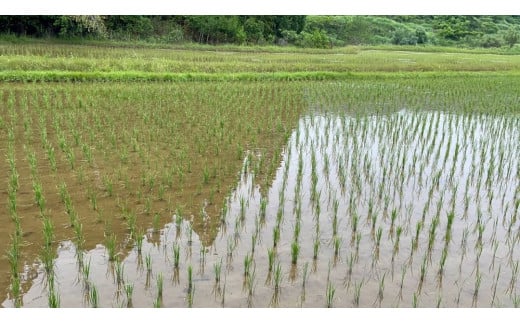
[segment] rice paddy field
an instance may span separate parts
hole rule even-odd
[[[520,221],[520,56],[480,53],[388,51],[352,48],[330,51],[248,51],[130,48],[49,44],[0,44],[0,224],[0,304],[4,307],[444,307],[519,307]]]

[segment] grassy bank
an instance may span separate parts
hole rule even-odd
[[[105,72],[47,71],[5,71],[0,73],[0,81],[7,82],[129,82],[210,82],[214,81],[239,82],[243,81],[254,82],[287,81],[336,81],[359,80],[386,80],[413,79],[466,78],[472,77],[479,78],[495,78],[500,76],[509,77],[520,77],[520,71],[496,72],[384,72],[283,72],[261,73],[246,72],[236,73],[166,73],[131,71]]]
[[[348,48],[343,51],[319,52],[239,52],[223,47],[218,51],[210,51],[203,49],[164,49],[69,45],[51,43],[11,44],[0,43],[0,78],[5,81],[44,80],[54,81],[59,80],[181,80],[194,78],[198,80],[245,79],[300,79],[310,80],[333,79],[350,77],[350,73],[469,72],[520,72],[520,56],[470,52],[451,53],[447,52],[418,52],[411,49],[398,51],[395,47],[383,48]]]

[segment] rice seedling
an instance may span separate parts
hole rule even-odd
[[[174,264],[174,268],[177,269],[179,268],[180,258],[180,247],[178,244],[174,244],[173,247],[173,254]]]
[[[268,256],[268,273],[270,274],[273,270],[274,263],[275,259],[276,253],[274,248],[268,248],[267,252]]]
[[[99,297],[97,289],[97,287],[92,284],[90,285],[89,296],[89,302],[91,307],[95,308],[99,307]]]
[[[216,263],[213,264],[214,273],[215,281],[215,285],[220,285],[221,277],[222,263],[222,259],[220,259],[220,261]]]
[[[301,225],[300,221],[297,220],[294,226],[293,237],[293,241],[297,242],[299,239],[301,229]]]
[[[229,237],[227,241],[227,261],[228,265],[231,264],[231,263],[233,259],[233,253],[235,249],[236,245],[235,239],[232,238],[234,237]]]
[[[508,286],[506,293],[510,293],[509,294],[511,297],[512,293],[515,289],[516,284],[519,271],[519,262],[518,260],[511,264],[512,274],[511,279]]]
[[[356,236],[359,219],[358,215],[355,212],[352,216],[351,224],[352,232],[352,242],[354,242],[355,236]]]
[[[340,237],[336,236],[333,238],[334,256],[337,257],[338,257],[342,241]]]
[[[438,219],[436,218],[434,218],[430,226],[428,240],[428,252],[430,255],[433,249],[433,246],[435,242],[436,234],[436,230],[438,223]]]
[[[97,195],[97,194],[96,190],[91,188],[92,187],[88,187],[87,190],[87,197],[90,202],[91,209],[95,211],[98,210]]]
[[[280,263],[277,263],[275,267],[274,274],[274,286],[275,294],[278,294],[281,290],[281,284],[283,277],[281,265]]]
[[[332,308],[335,294],[335,289],[331,282],[330,281],[327,285],[326,294],[326,307],[328,308]]]
[[[162,306],[162,299],[158,297],[154,299],[153,304],[153,308],[161,308]]]
[[[396,230],[394,245],[392,255],[392,263],[393,261],[395,256],[399,251],[399,247],[400,237],[402,233],[402,227],[400,226],[398,226]]]
[[[256,271],[254,270],[247,276],[246,281],[247,295],[247,299],[248,307],[252,307],[252,299],[254,295],[254,292],[256,285],[255,279],[256,275]]]
[[[447,249],[445,247],[442,252],[439,264],[439,267],[438,276],[440,284],[442,284],[442,279],[444,272],[444,268],[446,261],[448,253]]]
[[[273,249],[276,248],[280,239],[280,228],[279,226],[275,226],[273,229]]]
[[[494,307],[495,303],[497,287],[498,287],[498,283],[500,276],[501,270],[501,266],[500,266],[497,273],[494,278],[494,282],[492,286],[492,294],[491,307]]]
[[[33,181],[33,189],[35,197],[35,202],[36,204],[39,208],[42,214],[45,208],[45,202],[46,204],[45,198],[43,195],[43,191],[42,184],[39,182],[37,182]]]
[[[193,235],[193,229],[191,225],[188,225],[187,234],[187,243],[190,247],[192,245],[193,241],[192,237]]]
[[[382,229],[383,228],[379,227],[376,233],[376,242],[375,246],[374,259],[379,259],[379,255],[380,245],[382,234]]]
[[[512,298],[512,300],[514,308],[516,308],[520,307],[520,295],[516,295],[516,293]]]
[[[260,204],[259,213],[260,218],[265,221],[267,206],[267,199],[264,197],[263,196],[260,200]]]
[[[193,307],[194,296],[195,292],[195,288],[193,285],[193,288],[189,289],[188,292],[187,297],[188,307],[191,308]]]
[[[393,209],[391,212],[391,217],[390,232],[390,236],[393,236],[394,230],[395,221],[397,218],[398,212],[397,214],[397,209]]]
[[[157,286],[157,299],[158,299],[162,300],[163,294],[163,277],[162,273],[159,273],[157,276],[156,280]]]
[[[385,272],[379,282],[378,287],[378,293],[376,301],[379,305],[380,307],[383,300],[384,296],[385,282],[386,274]]]
[[[419,236],[421,231],[423,227],[423,223],[424,222],[420,221],[418,223],[417,221],[415,235],[413,239],[412,248],[412,253],[416,250],[417,250],[419,243]]]
[[[51,219],[48,217],[43,217],[42,222],[43,220],[43,225],[44,245],[47,247],[51,246],[55,238],[54,230],[54,226]]]
[[[359,253],[360,245],[362,237],[361,231],[356,234],[355,243],[355,254],[356,262],[359,258]]]
[[[417,294],[420,295],[425,279],[427,273],[428,263],[427,257],[425,256],[421,265],[420,272],[419,284],[418,287]]]
[[[473,304],[475,307],[478,299],[478,295],[481,283],[482,277],[483,276],[479,273],[477,273],[476,276],[474,288],[473,295]]]
[[[307,280],[308,270],[308,263],[305,263],[304,268],[303,266],[302,281],[302,301],[306,300],[305,299],[305,292]]]
[[[18,277],[11,277],[10,282],[11,282],[10,289],[12,293],[13,301],[15,308],[19,308],[22,306],[22,302],[21,291],[22,293],[20,278]]]
[[[364,283],[363,279],[361,282],[357,283],[354,284],[354,296],[353,303],[354,307],[359,307],[360,303],[361,289]]]
[[[298,243],[299,242],[294,241],[291,245],[291,263],[294,265],[296,265],[298,258],[299,253],[300,251],[300,247]]]
[[[152,203],[151,196],[150,198],[149,196],[145,198],[144,205],[143,213],[149,215],[151,213],[152,207]]]
[[[123,279],[124,273],[124,264],[118,259],[116,259],[115,264],[116,282],[118,286],[122,286],[124,283],[124,277]]]
[[[150,254],[147,254],[145,258],[145,262],[147,274],[150,274],[152,271],[152,259]]]
[[[135,237],[135,242],[138,254],[141,254],[142,250],[143,242],[145,236],[143,231],[141,230],[143,229],[139,229],[136,234]]]
[[[455,215],[453,212],[449,212],[447,216],[447,224],[445,236],[445,243],[447,246],[450,242],[452,237],[452,228],[453,222]]]
[[[244,270],[243,274],[244,276],[244,280],[250,274],[253,263],[253,256],[248,253],[244,258],[244,262],[243,260],[244,266]]]
[[[109,176],[105,175],[102,180],[103,180],[103,184],[106,192],[109,197],[111,197],[113,194],[113,182],[111,178]]]
[[[125,284],[125,286],[124,286],[127,302],[127,307],[129,308],[133,306],[133,298],[134,284]]]
[[[257,240],[258,234],[256,230],[252,235],[251,238],[251,254],[254,255],[255,249],[255,247],[257,243]]]
[[[105,235],[105,245],[108,255],[109,262],[110,261],[114,261],[116,258],[117,253],[116,252],[116,237],[114,233],[112,233],[108,235]]]
[[[320,243],[320,242],[317,236],[315,236],[313,244],[313,260],[317,261],[319,249]]]
[[[48,307],[51,308],[59,308],[60,306],[60,296],[53,286],[52,288],[49,289],[48,300]]]
[[[152,223],[154,233],[155,233],[159,232],[160,226],[160,215],[159,213],[155,213],[153,217],[153,219]]]
[[[81,270],[82,276],[86,286],[85,287],[88,285],[89,280],[90,276],[91,260],[90,258],[87,264],[86,262],[82,267]]]

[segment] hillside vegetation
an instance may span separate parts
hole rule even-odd
[[[348,45],[424,45],[495,48],[514,48],[520,40],[520,16],[1,16],[0,21],[0,33],[5,41],[23,41],[23,36],[42,38],[55,38],[68,41],[80,39],[122,41],[139,41],[155,44],[174,44],[197,43],[203,44],[268,45],[326,48],[340,47]]]

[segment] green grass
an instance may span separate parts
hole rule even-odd
[[[0,80],[7,82],[44,82],[141,81],[277,81],[316,80],[347,80],[377,76],[388,77],[417,77],[425,73],[445,77],[444,73],[457,72],[475,73],[482,72],[496,72],[518,74],[520,70],[520,55],[502,55],[504,51],[450,49],[438,47],[391,47],[364,48],[352,47],[330,51],[308,49],[300,50],[277,48],[277,53],[267,49],[230,46],[188,48],[166,51],[161,49],[117,47],[114,43],[109,49],[105,46],[73,45],[63,45],[54,43],[14,44],[5,45],[0,42]]]
[[[237,47],[209,47],[217,50],[212,51],[192,49],[166,51],[161,49],[129,48],[113,46],[109,48],[93,46],[46,44],[14,44],[4,45],[0,44],[0,64],[4,71],[69,71],[73,72],[84,71],[98,72],[127,71],[186,73],[288,72],[317,71],[356,72],[379,71],[472,71],[518,70],[520,59],[517,55],[502,55],[505,51],[479,50],[451,50],[446,48],[424,47],[419,46],[411,47],[350,47],[330,51],[308,49],[296,51],[285,51],[280,47],[278,52],[260,51],[236,51]]]

